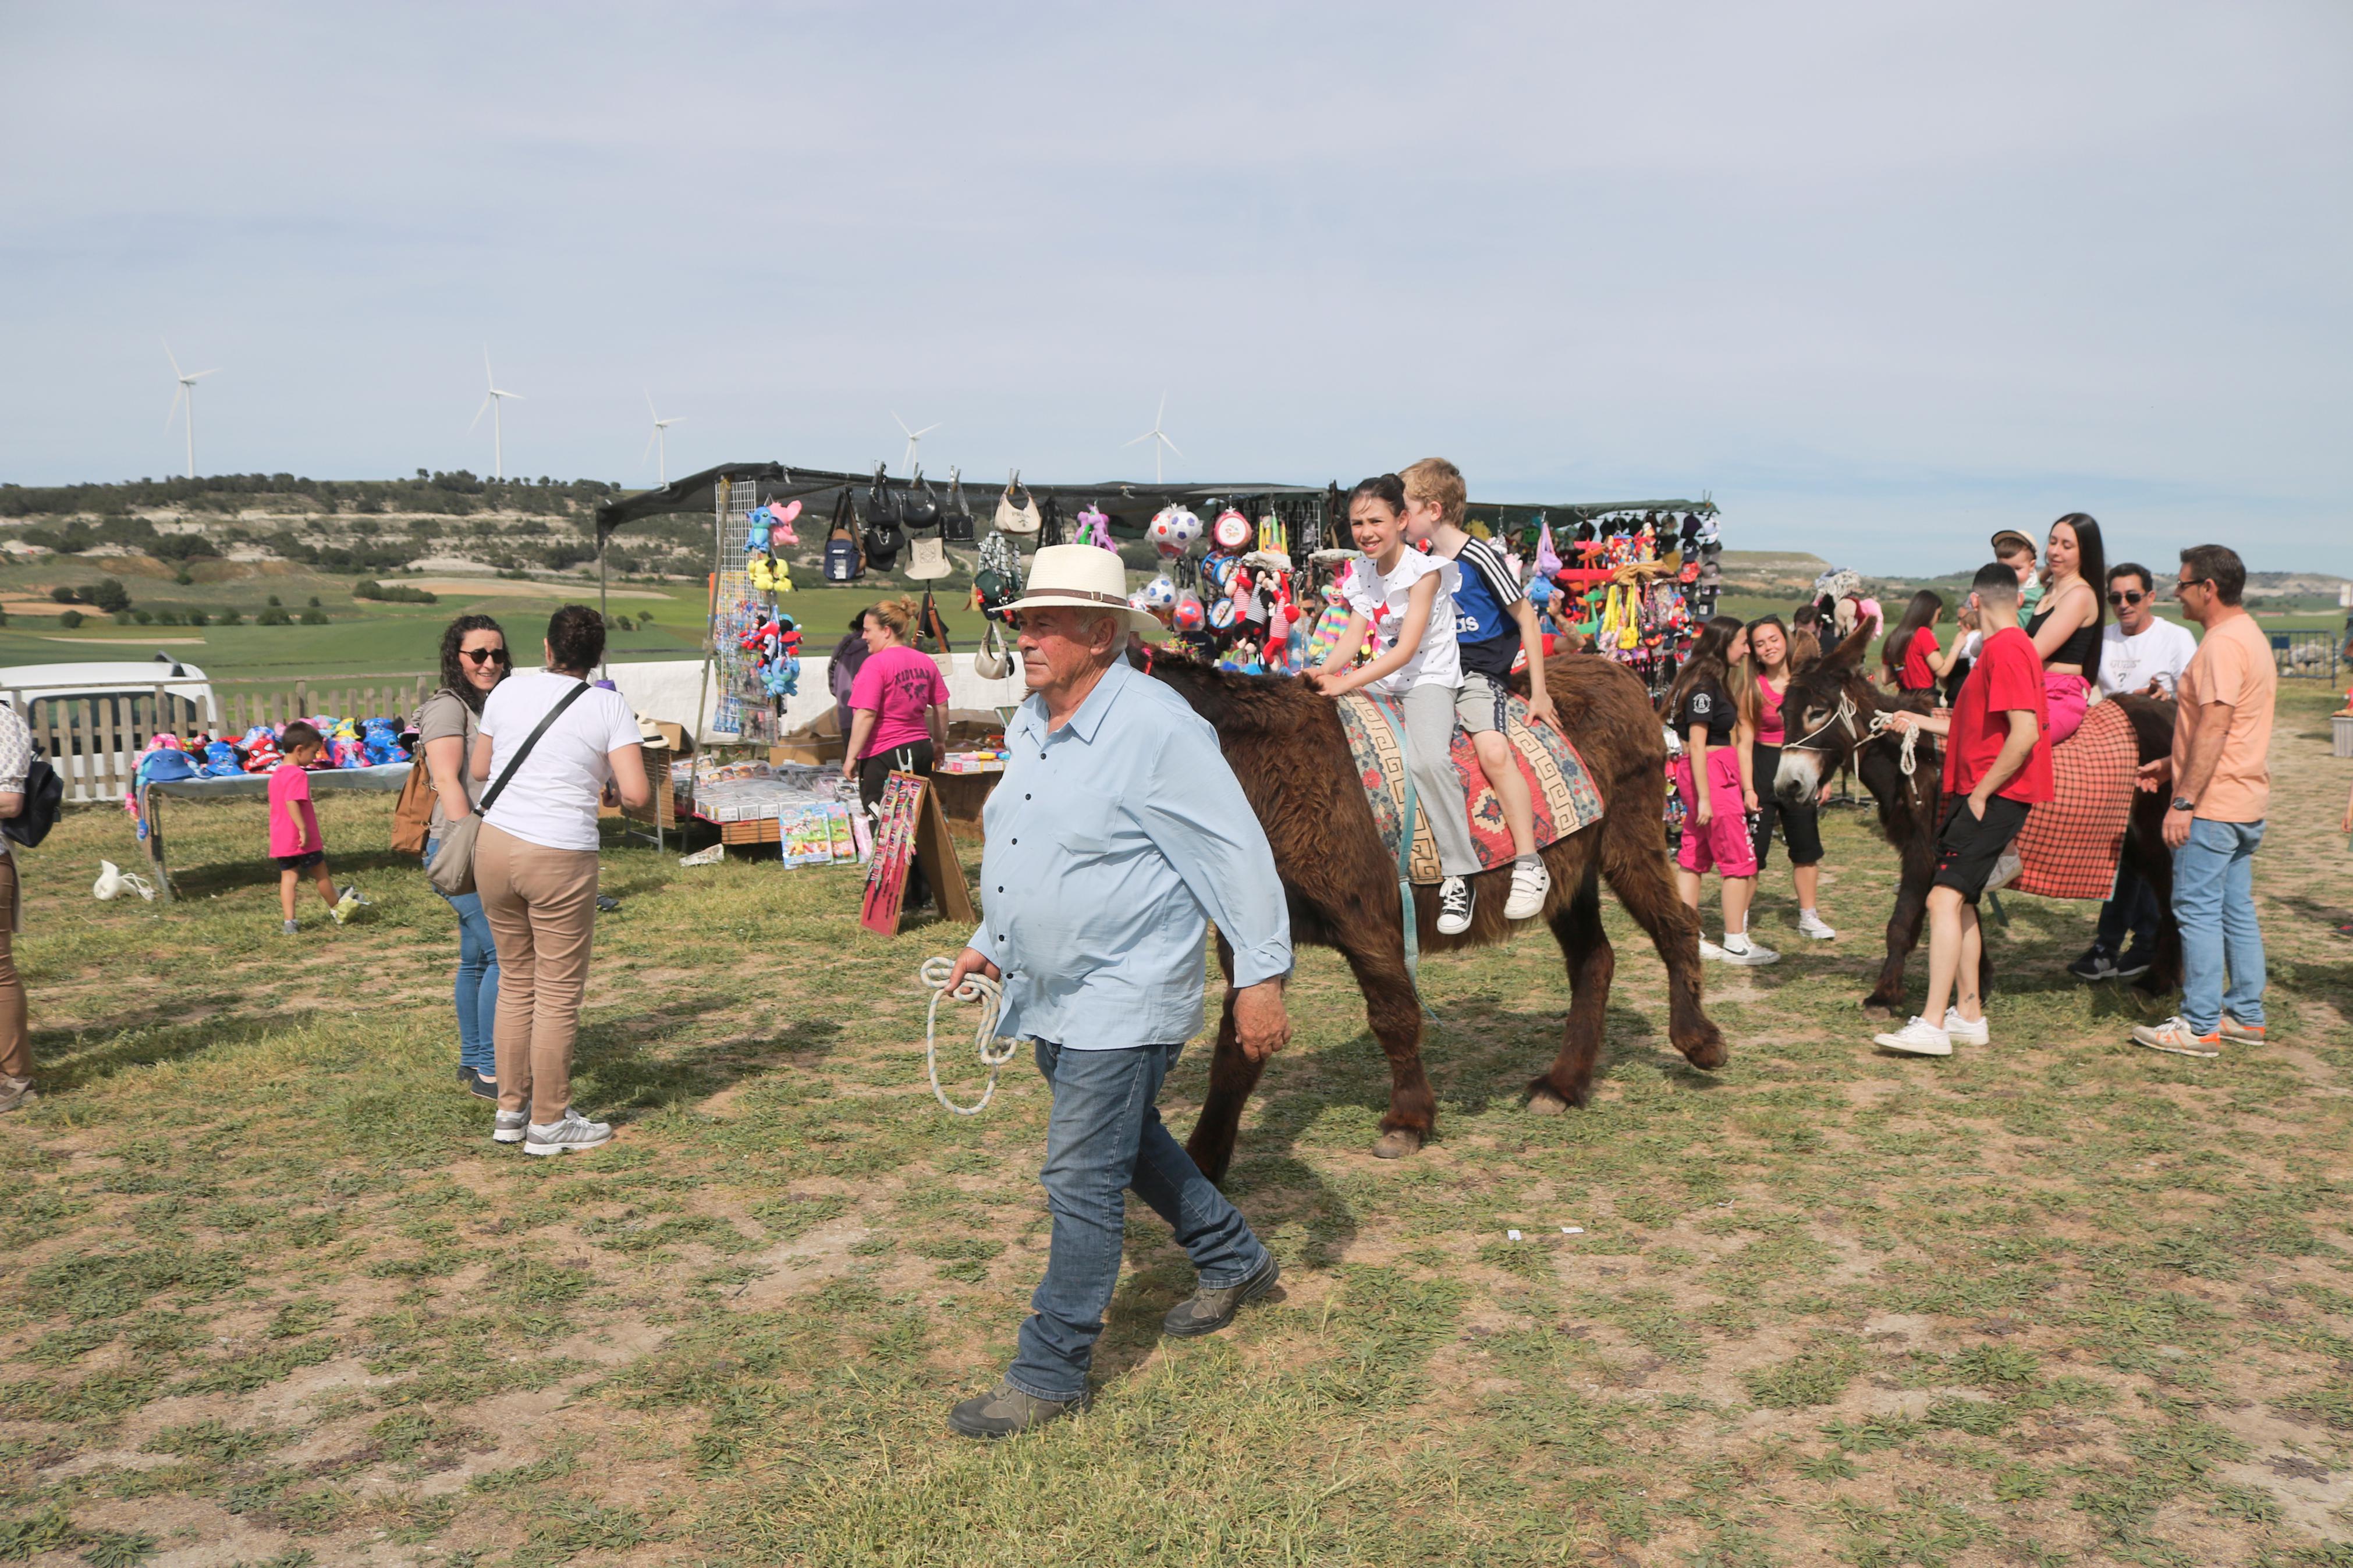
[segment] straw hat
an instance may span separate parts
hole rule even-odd
[[[1131,606],[1124,565],[1116,554],[1091,544],[1065,544],[1040,547],[1035,553],[1024,596],[1005,607],[1008,615],[1029,609],[1060,606],[1109,610],[1119,614],[1138,633],[1160,629],[1156,617]]]

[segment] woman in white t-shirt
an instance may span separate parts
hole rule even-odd
[[[550,617],[543,672],[510,675],[484,700],[470,772],[475,781],[491,781],[475,848],[475,883],[496,944],[501,978],[494,1027],[499,1105],[492,1137],[539,1156],[596,1146],[610,1140],[611,1127],[583,1119],[570,1104],[570,1071],[596,910],[598,807],[609,784],[628,808],[642,808],[651,801],[636,718],[618,692],[588,685],[587,677],[604,655],[605,627],[599,613],[585,605],[565,605]]]
[[[1442,871],[1437,930],[1451,936],[1469,929],[1473,903],[1467,879],[1482,868],[1468,825],[1466,795],[1451,757],[1456,697],[1461,679],[1452,595],[1460,572],[1454,562],[1407,548],[1404,531],[1405,489],[1398,475],[1387,474],[1362,481],[1350,495],[1350,521],[1356,542],[1366,558],[1354,563],[1340,585],[1351,613],[1347,626],[1324,666],[1304,677],[1322,693],[1335,697],[1363,686],[1397,701],[1402,715],[1418,809],[1430,821]],[[1361,647],[1367,628],[1377,634],[1385,650],[1365,665],[1348,668],[1349,652]]]

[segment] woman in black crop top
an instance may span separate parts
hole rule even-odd
[[[2073,736],[2084,717],[2090,696],[2090,677],[2096,672],[2105,610],[2094,584],[2105,580],[2105,550],[2097,522],[2086,513],[2069,513],[2053,522],[2046,549],[2045,591],[2040,608],[2024,628],[2044,663],[2049,738],[2054,747]]]

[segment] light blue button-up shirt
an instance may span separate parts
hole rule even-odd
[[[1245,986],[1291,973],[1293,959],[1286,901],[1266,837],[1222,754],[1214,730],[1168,688],[1121,662],[1113,663],[1062,729],[1050,732],[1043,700],[1032,694],[1007,730],[1007,768],[985,809],[982,894],[986,917],[968,942],[1004,972],[1000,1033],[1083,1050],[1185,1042],[1201,1026],[1207,922],[1212,918],[1235,952],[1235,984]]]

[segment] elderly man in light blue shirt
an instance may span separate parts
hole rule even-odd
[[[1208,724],[1166,687],[1130,668],[1124,658],[1131,626],[1151,622],[1128,607],[1117,556],[1089,544],[1041,548],[1025,596],[1012,606],[1029,698],[1007,731],[1007,768],[984,813],[983,921],[956,962],[950,987],[976,972],[1002,981],[1001,1034],[1029,1038],[1053,1096],[1042,1176],[1053,1221],[1049,1264],[1004,1382],[951,1411],[951,1427],[971,1437],[1003,1437],[1085,1406],[1087,1373],[1122,1261],[1125,1191],[1132,1190],[1169,1223],[1198,1271],[1198,1289],[1166,1315],[1165,1331],[1182,1336],[1213,1332],[1277,1281],[1276,1261],[1162,1123],[1155,1104],[1165,1077],[1202,1020],[1206,925],[1212,918],[1233,955],[1235,1024],[1240,1048],[1260,1061],[1289,1039],[1281,990],[1293,964],[1286,902],[1268,843]]]

